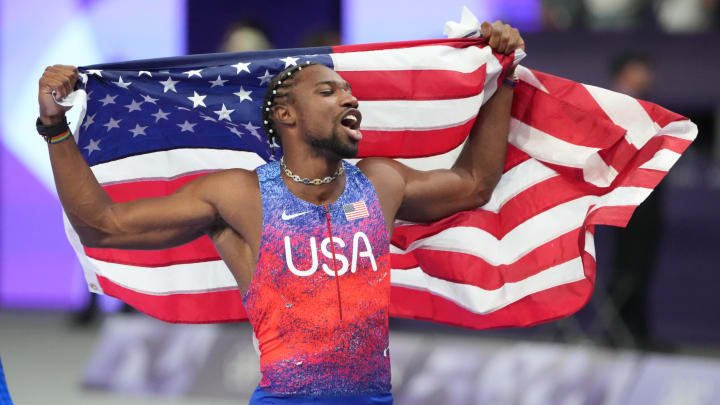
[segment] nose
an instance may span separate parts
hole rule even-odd
[[[358,108],[359,104],[358,100],[357,99],[351,92],[347,91],[346,91],[341,99],[342,105],[343,107]]]

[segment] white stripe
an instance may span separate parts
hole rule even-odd
[[[222,260],[218,260],[196,263],[180,264],[162,267],[149,268],[112,263],[89,258],[89,262],[93,264],[97,270],[98,275],[103,276],[117,284],[141,293],[155,295],[165,295],[179,293],[199,293],[231,289],[237,289],[237,284],[230,271]]]
[[[664,171],[669,171],[672,166],[677,162],[681,155],[678,153],[665,149],[661,149],[649,160],[639,167],[643,169],[650,169]]]
[[[651,118],[646,111],[638,101],[631,97],[620,93],[590,85],[583,84],[598,104],[615,124],[627,130],[625,137],[627,141],[638,149],[642,148],[658,131],[660,128]]]
[[[93,172],[100,184],[108,184],[118,182],[127,182],[133,180],[165,179],[195,172],[239,168],[251,170],[265,162],[256,154],[252,152],[209,149],[175,149],[173,150],[153,152],[141,155],[132,156],[110,162],[99,164],[92,167]]]
[[[614,167],[608,165],[599,154],[596,153],[589,156],[583,168],[583,178],[585,181],[598,187],[609,187],[615,179],[619,173]]]
[[[395,254],[405,254],[417,249],[448,251],[462,253],[478,257],[494,266],[512,264],[540,246],[582,226],[587,213],[601,207],[637,205],[651,193],[651,189],[635,187],[620,187],[602,196],[585,196],[557,205],[530,218],[509,231],[499,240],[493,235],[481,228],[463,226],[447,228],[436,234],[415,240],[405,250],[392,245],[390,251]]]
[[[690,141],[693,141],[696,137],[698,132],[697,127],[694,123],[689,120],[682,120],[680,121],[675,121],[670,123],[658,131],[659,135],[666,135]]]
[[[433,277],[425,273],[419,268],[408,270],[392,270],[391,275],[392,285],[427,291],[447,299],[464,308],[474,313],[485,314],[499,310],[529,295],[561,285],[585,279],[583,264],[579,257],[552,267],[517,282],[508,282],[498,289],[486,290],[476,286],[452,282]]]
[[[518,74],[519,80],[532,86],[546,93],[550,93],[534,74],[531,70],[522,66],[518,65],[516,68],[516,73]]]
[[[510,200],[517,195],[531,187],[548,179],[558,176],[558,173],[534,159],[528,159],[504,173],[499,182],[493,191],[490,201],[483,206],[482,209],[496,213]]]
[[[596,254],[594,242],[594,236],[591,232],[586,230],[585,233],[585,251],[591,255],[594,259],[596,256]]]
[[[425,70],[446,70],[464,73],[472,73],[491,59],[498,60],[492,55],[490,47],[479,48],[474,46],[461,48],[439,45],[424,46],[407,48],[338,53],[330,54],[335,71],[362,71]]]
[[[71,245],[77,256],[83,270],[83,271],[89,291],[100,294],[104,294],[104,293],[97,279],[96,274],[99,270],[101,266],[96,266],[88,260],[81,243],[79,237],[70,223],[64,210],[63,211],[63,221],[66,235]]]
[[[401,100],[363,101],[358,105],[363,117],[360,130],[427,130],[448,128],[464,124],[476,116],[483,102],[484,92],[471,97],[458,99],[438,100]]]
[[[619,187],[602,196],[598,199],[597,204],[590,210],[593,211],[601,207],[620,206],[636,206],[643,202],[650,194],[653,190],[653,189],[638,187]]]
[[[584,167],[589,158],[601,149],[578,145],[562,140],[526,124],[512,117],[510,123],[510,127],[509,142],[536,159],[565,166],[580,168]]]

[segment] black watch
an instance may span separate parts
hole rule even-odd
[[[57,124],[49,125],[43,125],[39,117],[36,122],[36,128],[39,134],[49,143],[52,138],[65,132],[69,129],[69,127],[66,116],[63,116],[63,120]]]

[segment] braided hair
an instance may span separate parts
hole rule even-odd
[[[262,112],[263,126],[266,132],[273,156],[275,153],[274,145],[276,140],[280,141],[279,135],[273,124],[272,112],[272,108],[277,105],[279,100],[284,99],[286,103],[293,103],[292,95],[289,90],[296,83],[296,76],[292,76],[304,68],[314,65],[319,65],[319,63],[307,61],[300,64],[289,67],[280,72],[272,78],[266,90],[263,102]]]

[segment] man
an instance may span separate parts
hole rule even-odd
[[[485,204],[499,179],[504,165],[514,81],[509,79],[481,109],[467,143],[452,169],[418,172],[388,158],[362,159],[355,168],[341,159],[355,157],[361,139],[359,106],[347,82],[326,66],[301,64],[280,72],[269,85],[262,116],[269,137],[281,143],[285,152],[281,161],[259,167],[255,172],[235,168],[202,176],[169,196],[115,204],[103,191],[66,130],[65,109],[54,102],[51,93],[62,98],[72,91],[78,74],[72,66],[50,66],[40,80],[38,130],[47,138],[58,193],[68,218],[85,246],[130,249],[161,249],[185,243],[207,233],[236,280],[260,347],[262,379],[250,403],[391,403],[388,339],[389,268],[389,239],[395,218],[416,221],[430,221]],[[509,54],[525,45],[517,30],[499,22],[482,24],[482,31],[494,51]]]

